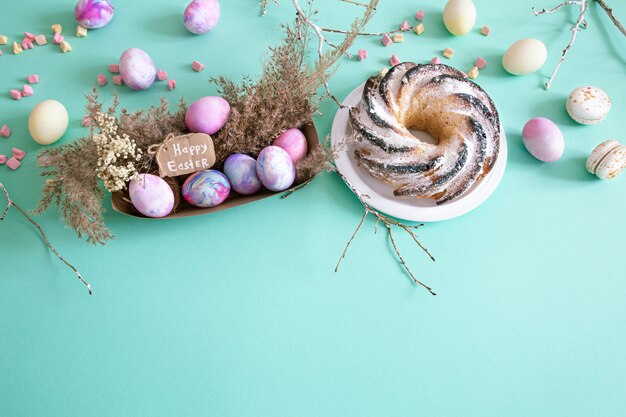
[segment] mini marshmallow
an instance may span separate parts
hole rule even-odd
[[[53,37],[53,44],[58,45],[59,45],[64,41],[64,37],[59,33],[55,33],[55,34]]]
[[[87,37],[88,33],[88,29],[84,27],[81,25],[77,25],[76,32],[76,36],[79,37]]]
[[[359,61],[362,61],[368,57],[368,53],[367,50],[358,50],[358,57]]]
[[[0,165],[2,165],[6,163],[7,159],[6,155],[0,154]]]
[[[474,79],[475,79],[478,77],[479,73],[479,71],[477,67],[475,65],[467,74],[469,78]]]
[[[17,160],[21,160],[26,156],[26,152],[23,151],[23,150],[16,148],[12,148],[12,151],[13,157],[17,159]]]
[[[0,136],[6,138],[8,138],[11,134],[11,130],[5,123],[0,129]]]
[[[25,37],[30,40],[31,40],[31,41],[35,39],[35,35],[29,32],[24,32]]]
[[[22,47],[16,42],[13,42],[12,49],[14,54],[16,55],[22,53],[23,51]]]
[[[33,49],[34,46],[33,45],[32,41],[26,38],[22,41],[21,45],[23,50]]]
[[[29,85],[25,84],[22,89],[22,96],[25,97],[33,96],[34,92],[33,88]]]
[[[8,37],[4,35],[0,35],[0,45],[6,45],[8,42]]]
[[[416,12],[415,18],[420,21],[423,21],[425,14],[424,10],[419,10],[421,11]]]
[[[483,26],[480,31],[481,34],[485,36],[488,36],[490,34],[491,30],[489,26]]]
[[[62,41],[60,45],[62,52],[65,53],[72,51],[72,47],[71,46],[67,41]]]
[[[484,58],[480,57],[478,57],[475,62],[474,64],[478,69],[482,69],[487,66],[487,62]]]
[[[119,73],[120,71],[119,65],[117,64],[109,64],[109,71],[112,73]]]
[[[20,91],[18,90],[12,89],[14,90],[10,90],[10,96],[15,100],[20,100],[22,99],[22,95]]]
[[[443,54],[444,57],[448,59],[452,58],[452,57],[454,54],[454,50],[450,48],[445,48],[442,54]]]
[[[390,64],[393,66],[395,66],[399,64],[400,62],[399,58],[395,54],[391,56],[390,60]]]
[[[421,35],[424,33],[425,29],[424,24],[422,23],[418,24],[420,25],[415,26],[414,31],[417,35]]]
[[[393,39],[394,43],[399,43],[404,42],[404,35],[399,33],[395,33],[397,34],[394,34]]]
[[[35,37],[35,41],[37,45],[41,46],[46,44],[48,43],[47,38],[45,35],[41,34]]]
[[[204,68],[205,67],[204,64],[203,64],[198,61],[193,61],[192,64],[192,69],[198,72],[201,72]]]
[[[85,115],[82,119],[81,124],[83,127],[87,127],[91,126],[92,121],[90,117],[86,116]]]
[[[410,26],[408,22],[408,21],[405,20],[401,25],[400,28],[401,31],[408,31],[410,30]]]
[[[120,86],[124,84],[124,83],[121,76],[113,76],[112,78],[112,82],[116,85],[120,85]]]
[[[59,24],[53,24],[51,27],[52,30],[54,34],[60,34],[62,31],[62,26]]]
[[[168,78],[168,74],[164,71],[160,69],[159,69],[157,73],[157,79],[160,81],[166,80]]]
[[[386,47],[387,47],[392,44],[393,44],[393,40],[390,38],[388,34],[384,34],[381,40],[382,44]]]
[[[439,58],[439,57],[435,56],[437,57],[432,58],[430,62],[432,63],[430,64],[441,64],[441,62]]]
[[[13,170],[17,170],[21,165],[20,161],[16,158],[15,157],[11,157],[6,163],[6,164],[9,168]]]
[[[97,80],[97,84],[102,87],[107,85],[108,84],[108,80],[107,79],[104,75],[100,74],[98,74]]]
[[[27,81],[31,84],[35,84],[39,83],[39,76],[36,74],[32,74],[34,75],[30,75],[27,77]]]
[[[172,79],[169,79],[168,82],[168,90],[172,91],[173,90],[176,88],[176,81]]]

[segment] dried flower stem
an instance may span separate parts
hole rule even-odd
[[[432,261],[436,261],[430,253],[419,241],[412,229],[417,229],[423,226],[423,224],[413,225],[408,225],[383,214],[374,208],[364,200],[369,196],[363,194],[356,190],[349,180],[339,172],[337,172],[351,190],[357,197],[363,206],[365,211],[361,220],[347,244],[335,268],[336,273],[342,261],[345,257],[348,249],[361,228],[367,216],[371,214],[377,219],[376,224],[383,223],[388,230],[388,234],[397,256],[408,274],[415,284],[422,286],[433,295],[436,295],[432,288],[425,284],[415,277],[402,255],[397,245],[392,232],[392,226],[399,227],[409,234],[422,250],[429,256]]]
[[[356,35],[359,36],[369,36],[367,37],[376,36],[391,35],[403,31],[400,29],[384,32],[357,32]],[[351,32],[337,29],[326,28],[322,27],[321,30],[324,32],[334,33],[341,34],[348,34]],[[413,25],[406,30],[409,31],[414,30]]]
[[[587,29],[587,23],[585,17],[585,15],[592,0],[569,0],[561,3],[551,9],[543,9],[538,12],[533,5],[532,10],[535,16],[554,13],[566,5],[578,5],[580,10],[578,17],[575,23],[571,28],[572,34],[569,42],[564,49],[560,58],[557,63],[549,80],[544,84],[547,91],[552,84],[569,51],[572,47],[581,28]],[[605,11],[609,17],[622,33],[626,36],[626,30],[614,14],[611,8],[606,4],[604,0],[595,0]]]
[[[363,3],[352,0],[339,0],[342,2],[348,3],[368,8],[368,4]]]
[[[87,288],[90,296],[92,293],[91,285],[85,280],[83,278],[78,270],[62,256],[58,252],[50,242],[40,225],[24,210],[19,205],[13,201],[4,185],[0,181],[0,188],[3,192],[7,202],[7,205],[3,213],[0,217],[0,221],[4,219],[8,212],[11,206],[15,207],[28,221],[38,229],[45,243],[48,247],[65,265],[75,272],[78,278]]]

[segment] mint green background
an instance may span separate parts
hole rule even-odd
[[[171,221],[145,221],[108,211],[106,219],[118,238],[105,247],[88,247],[50,211],[38,218],[55,245],[93,283],[93,297],[45,247],[37,233],[14,209],[0,226],[0,416],[303,416],[617,416],[626,408],[626,304],[625,239],[626,175],[611,182],[596,181],[583,167],[587,154],[600,142],[611,137],[624,141],[626,41],[595,5],[588,13],[589,30],[582,32],[549,93],[541,88],[569,37],[568,27],[577,13],[571,7],[551,16],[533,17],[529,2],[477,1],[477,27],[487,23],[494,31],[487,39],[475,32],[455,39],[441,25],[442,1],[383,1],[369,29],[391,29],[423,7],[426,11],[426,32],[421,38],[407,32],[405,43],[383,49],[378,38],[361,38],[353,49],[366,48],[370,56],[366,62],[344,59],[330,86],[342,98],[396,53],[401,59],[425,62],[448,46],[458,51],[450,63],[466,71],[479,54],[490,62],[477,81],[493,96],[502,116],[510,151],[507,170],[500,187],[483,206],[461,218],[426,226],[418,233],[438,260],[433,264],[399,231],[397,240],[413,270],[439,293],[435,298],[409,282],[395,257],[385,233],[374,234],[371,217],[354,242],[338,274],[332,269],[363,212],[358,202],[336,175],[324,175],[286,201],[273,198],[209,216]],[[0,10],[0,32],[16,38],[23,30],[47,34],[52,23],[61,23],[75,51],[64,55],[51,45],[13,56],[6,45],[0,58],[0,123],[7,123],[15,130],[10,140],[0,139],[0,154],[18,146],[29,153],[19,172],[0,166],[0,178],[22,206],[35,208],[42,183],[34,159],[40,148],[29,137],[26,125],[29,110],[42,99],[55,98],[66,104],[72,120],[62,144],[86,133],[80,126],[85,93],[127,47],[141,47],[179,83],[176,92],[168,92],[163,82],[142,93],[118,88],[124,105],[134,110],[157,102],[161,94],[175,102],[181,95],[193,99],[215,92],[207,77],[224,74],[237,79],[246,74],[258,75],[268,47],[282,39],[277,27],[295,16],[288,0],[261,19],[255,0],[222,1],[222,18],[215,32],[198,38],[188,34],[180,23],[183,1],[117,0],[117,14],[111,25],[80,40],[73,36],[73,1],[4,1]],[[523,150],[520,133],[524,122],[535,116],[549,117],[562,127],[567,149],[559,163],[541,164]],[[613,108],[604,123],[590,127],[575,125],[563,109],[568,92],[581,84],[599,85],[613,97]],[[514,41],[531,35],[545,41],[550,53],[544,69],[527,77],[508,76],[499,63],[502,52]],[[333,0],[318,1],[323,26],[345,27],[361,9]],[[41,74],[34,96],[16,103],[8,98],[8,90],[22,84],[29,73]],[[316,122],[321,135],[327,135],[336,108],[328,102]],[[618,16],[626,21],[626,5],[620,0],[610,0]],[[194,58],[208,65],[200,75],[189,68]],[[550,6],[554,2],[537,0],[536,6]]]

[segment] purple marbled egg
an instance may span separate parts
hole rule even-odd
[[[211,207],[221,204],[229,195],[231,188],[230,184],[226,176],[220,172],[215,170],[204,170],[192,174],[184,183],[181,190],[184,199],[191,205],[204,208]]]
[[[231,109],[229,103],[221,97],[215,96],[208,96],[199,99],[192,103],[187,110],[185,117],[185,122],[187,127],[191,132],[212,135],[219,131],[226,123],[230,114]]]
[[[103,27],[111,21],[114,15],[114,7],[110,0],[81,0],[76,4],[75,11],[75,20],[82,26],[89,29],[95,29]]]
[[[148,217],[159,218],[167,216],[173,209],[175,200],[173,191],[167,182],[158,176],[150,174],[141,174],[139,180],[132,180],[129,185],[129,193],[132,204],[139,212]]]
[[[530,119],[525,125],[522,132],[523,142],[529,153],[538,159],[544,162],[552,162],[560,159],[564,151],[564,140],[563,135],[558,126],[550,120],[542,117]]]
[[[125,84],[132,89],[137,90],[143,90],[147,89],[154,83],[156,74],[156,69],[152,60],[148,54],[142,50],[137,48],[130,48],[125,51],[120,58],[119,62],[120,74]]]
[[[191,32],[198,35],[211,31],[217,24],[220,17],[220,6],[218,0],[192,0],[185,10],[183,22],[187,29]]]
[[[306,138],[302,131],[298,129],[289,129],[279,135],[279,137],[274,141],[273,145],[284,149],[291,157],[294,163],[296,163],[303,159],[307,155],[308,147]]]
[[[248,155],[242,154],[232,154],[224,161],[224,172],[230,182],[232,188],[238,193],[244,195],[251,195],[257,193],[261,188],[261,183],[256,172],[256,160]]]
[[[262,184],[268,189],[275,192],[287,190],[293,183],[295,179],[295,166],[289,154],[282,148],[275,146],[268,146],[261,151],[258,157],[256,166],[257,174]]]

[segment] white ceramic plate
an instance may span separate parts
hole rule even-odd
[[[365,195],[368,203],[378,210],[394,217],[410,221],[427,222],[446,220],[465,214],[481,205],[494,191],[498,185],[504,173],[507,160],[507,143],[503,128],[501,130],[501,140],[497,162],[491,172],[472,186],[465,194],[447,203],[437,206],[433,199],[421,199],[410,197],[397,197],[393,195],[394,188],[372,177],[364,170],[358,167],[354,157],[354,146],[346,146],[335,159],[337,170],[350,181],[357,191]],[[331,142],[334,146],[351,133],[348,117],[348,108],[339,109],[334,119],[331,132]],[[364,83],[350,93],[343,103],[346,106],[357,106],[361,100]],[[425,132],[414,132],[417,137],[426,141],[432,141],[431,137]]]

